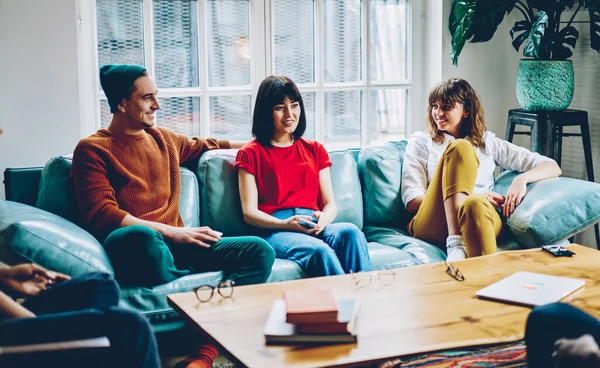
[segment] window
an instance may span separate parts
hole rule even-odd
[[[242,140],[251,139],[251,115],[256,91],[263,78],[272,74],[290,76],[299,87],[304,99],[308,126],[304,137],[319,140],[329,148],[352,147],[405,138],[411,111],[412,86],[416,83],[412,67],[411,46],[414,35],[412,24],[415,3],[404,0],[96,0],[96,28],[98,66],[110,63],[132,63],[144,65],[155,78],[162,108],[158,111],[157,124],[183,134]],[[98,126],[106,127],[112,118],[107,103],[97,81]]]

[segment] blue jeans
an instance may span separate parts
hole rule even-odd
[[[281,231],[269,233],[264,239],[275,249],[276,257],[296,262],[306,273],[308,277],[313,277],[344,274],[349,272],[370,271],[371,267],[366,238],[362,232],[352,223],[332,223],[326,227],[318,237],[296,232]],[[279,210],[271,215],[279,219],[286,219],[295,215],[303,215],[312,216],[314,210],[299,208]]]

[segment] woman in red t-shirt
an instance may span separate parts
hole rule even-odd
[[[310,276],[324,276],[371,270],[370,260],[365,235],[352,223],[332,223],[337,214],[329,168],[332,164],[326,150],[319,142],[301,139],[306,127],[306,119],[302,98],[297,87],[290,78],[269,76],[261,84],[258,91],[253,117],[252,132],[255,138],[239,151],[236,160],[238,171],[240,194],[244,219],[249,224],[265,230],[265,239],[273,246],[277,257],[294,261]]]

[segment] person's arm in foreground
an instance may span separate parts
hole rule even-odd
[[[0,284],[11,291],[23,296],[34,296],[45,290],[48,286],[61,281],[68,280],[69,276],[56,272],[47,270],[40,266],[33,264],[21,264],[19,265],[0,269]],[[21,318],[36,317],[33,313],[16,302],[6,294],[0,291],[0,315],[7,318]]]

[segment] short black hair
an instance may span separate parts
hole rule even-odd
[[[296,85],[290,78],[283,76],[270,76],[263,80],[258,90],[253,114],[252,133],[260,145],[271,147],[271,140],[274,134],[275,130],[273,118],[273,107],[283,103],[286,97],[295,102],[299,103],[301,111],[297,128],[293,133],[294,140],[296,140],[302,137],[306,129],[306,118],[303,101],[300,93]]]

